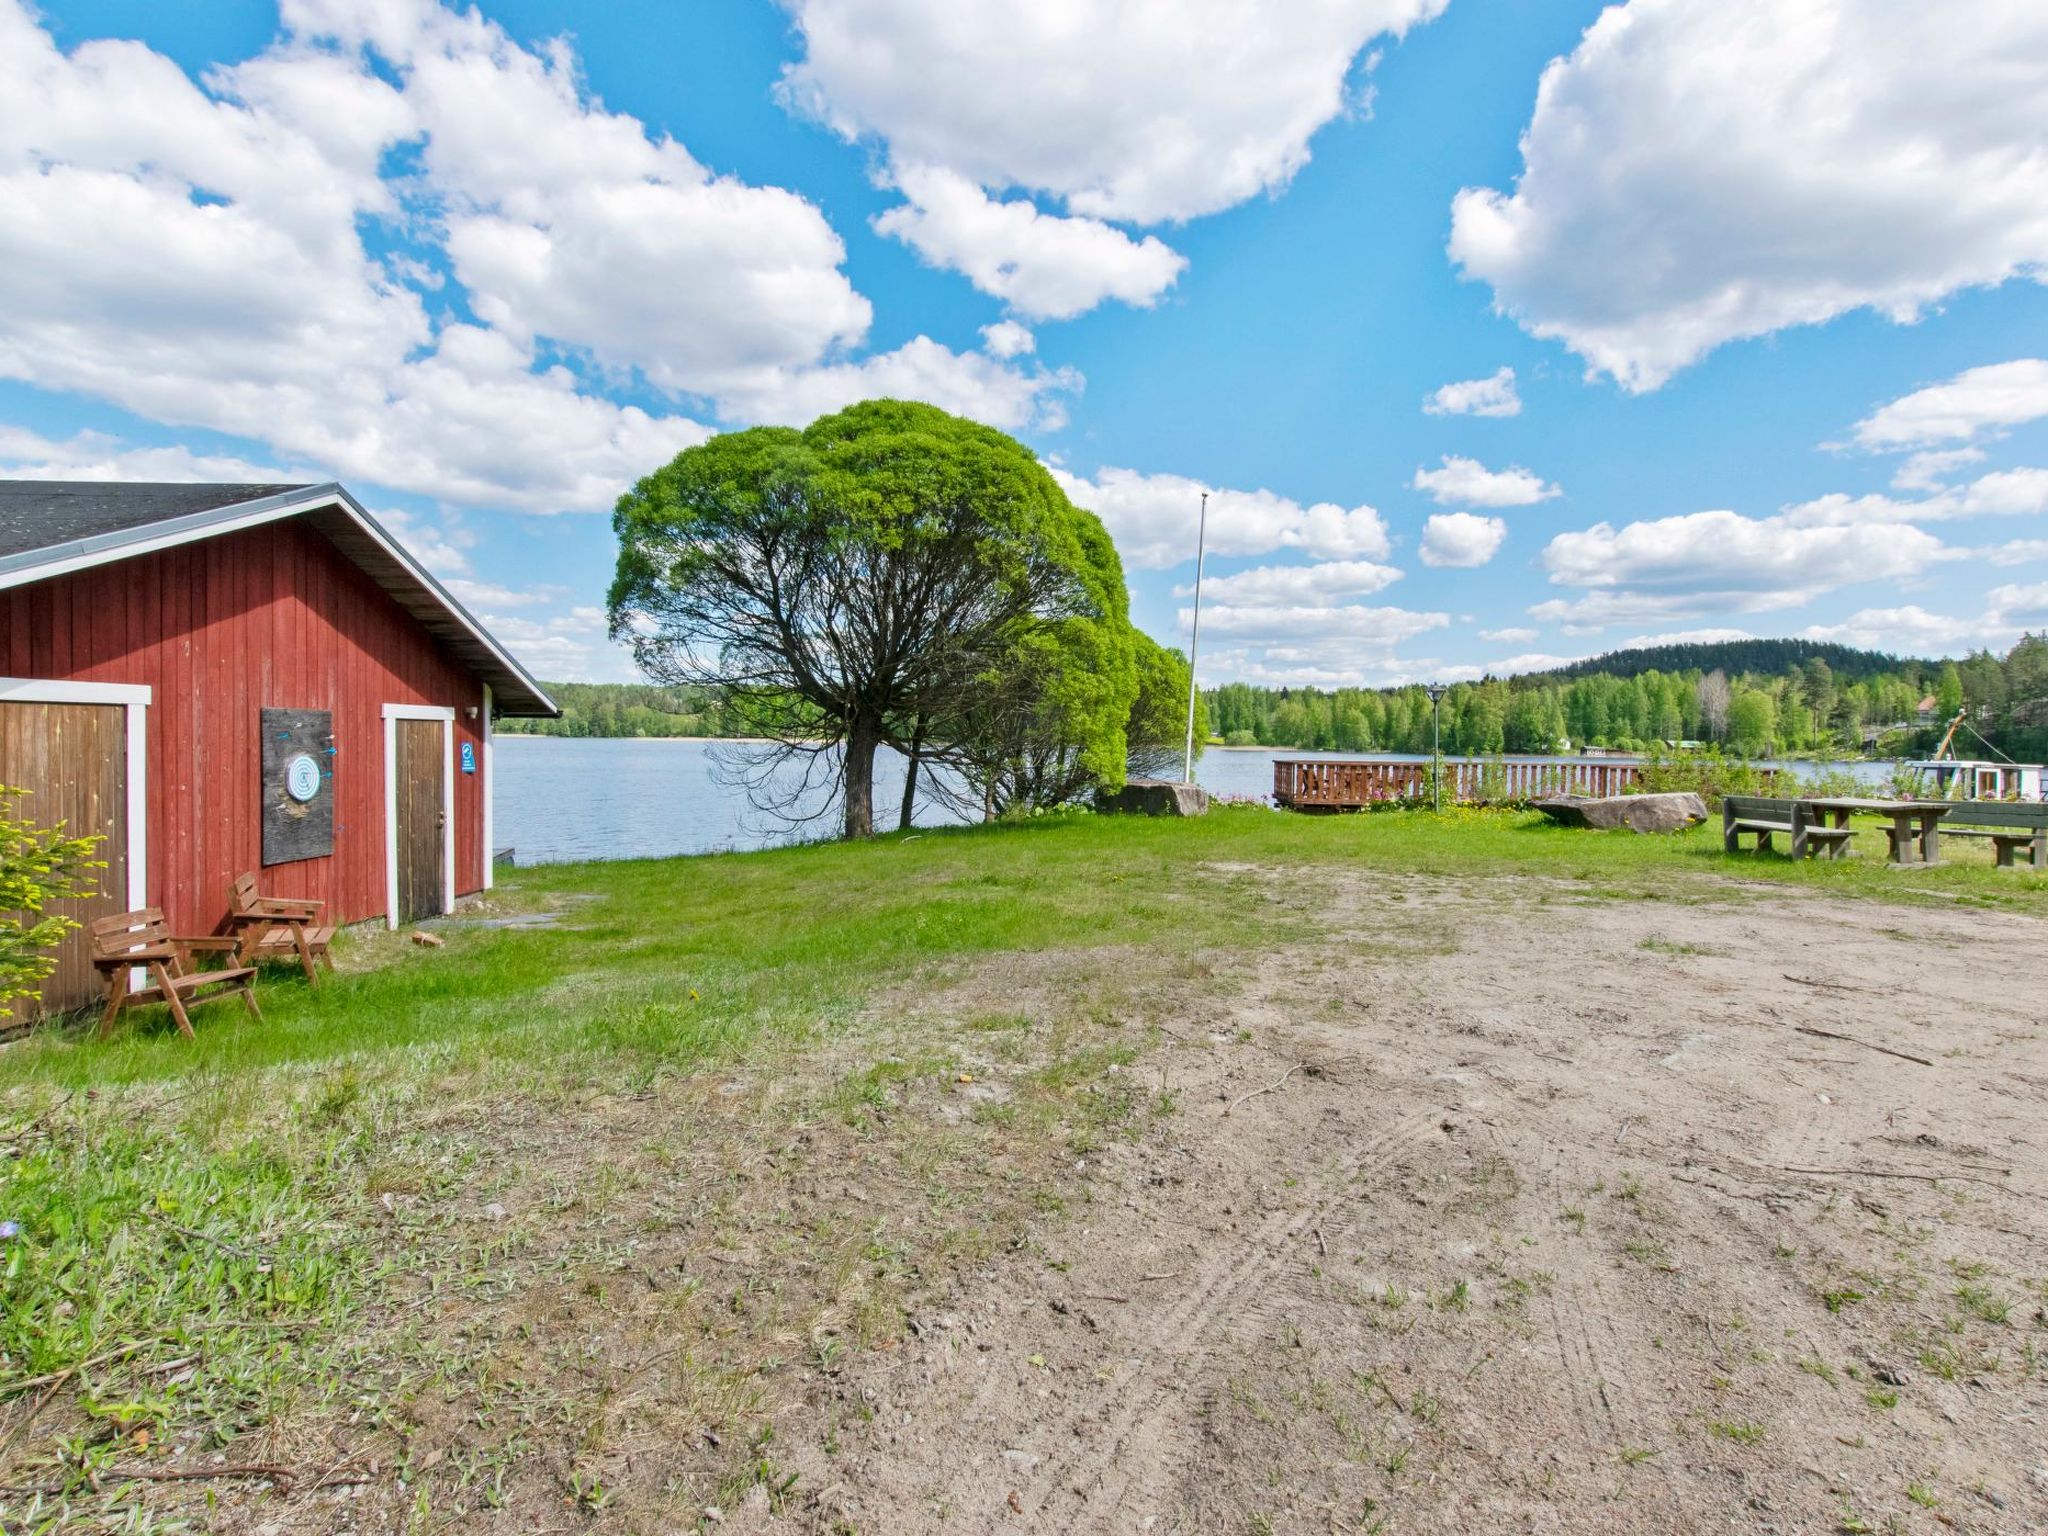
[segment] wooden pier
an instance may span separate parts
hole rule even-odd
[[[1633,760],[1560,758],[1484,759],[1446,757],[1442,761],[1446,801],[1499,804],[1520,803],[1554,794],[1600,796],[1625,794],[1639,787],[1640,764]],[[1280,759],[1274,763],[1273,801],[1282,807],[1313,811],[1355,810],[1392,802],[1429,799],[1431,762],[1400,759]]]

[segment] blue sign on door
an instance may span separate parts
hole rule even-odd
[[[461,771],[466,774],[474,774],[476,770],[476,761],[474,743],[464,740],[460,745],[460,751]]]

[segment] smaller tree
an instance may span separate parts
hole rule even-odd
[[[80,926],[70,917],[46,911],[50,901],[95,894],[87,872],[106,867],[91,856],[99,838],[68,838],[62,825],[46,828],[20,816],[16,804],[28,791],[0,784],[0,915],[0,981],[0,1004],[40,996],[41,984],[56,967],[55,948],[66,933]]]
[[[1696,695],[1703,732],[1709,739],[1722,740],[1728,735],[1731,700],[1731,689],[1726,674],[1717,669],[1702,676],[1696,686]]]
[[[1942,669],[1936,691],[1939,713],[1943,721],[1950,719],[1964,706],[1964,689],[1960,671],[1954,662],[1948,662]]]
[[[1730,746],[1739,754],[1750,757],[1767,755],[1777,727],[1777,712],[1774,700],[1769,694],[1750,688],[1737,689],[1729,704],[1727,728]]]
[[[1178,778],[1185,762],[1189,665],[1182,652],[1157,645],[1147,634],[1133,630],[1132,638],[1137,690],[1125,729],[1129,772],[1137,777]],[[1193,749],[1199,758],[1211,730],[1206,697],[1196,696]]]
[[[1124,782],[1128,755],[1127,732],[1139,686],[1133,650],[1141,635],[1130,626],[1122,568],[1111,539],[1093,514],[1075,508],[1070,514],[1081,555],[1074,568],[1087,597],[1082,611],[1054,621],[1017,625],[1008,648],[956,693],[954,702],[923,721],[931,756],[952,766],[969,785],[985,816],[1015,808],[1051,809],[1100,786],[1115,788]]]

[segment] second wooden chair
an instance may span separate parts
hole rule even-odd
[[[230,931],[237,941],[240,964],[254,967],[268,960],[299,964],[309,982],[318,986],[316,960],[334,970],[330,947],[336,932],[335,925],[320,922],[324,903],[259,895],[254,873],[244,873],[231,883],[229,919]]]

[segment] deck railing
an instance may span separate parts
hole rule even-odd
[[[1553,794],[1602,796],[1626,793],[1640,786],[1641,765],[1635,762],[1569,759],[1492,759],[1444,758],[1444,798],[1471,803],[1518,803]],[[1278,805],[1312,809],[1354,809],[1392,801],[1426,799],[1430,793],[1430,762],[1388,759],[1312,760],[1281,759],[1275,761],[1273,798]]]

